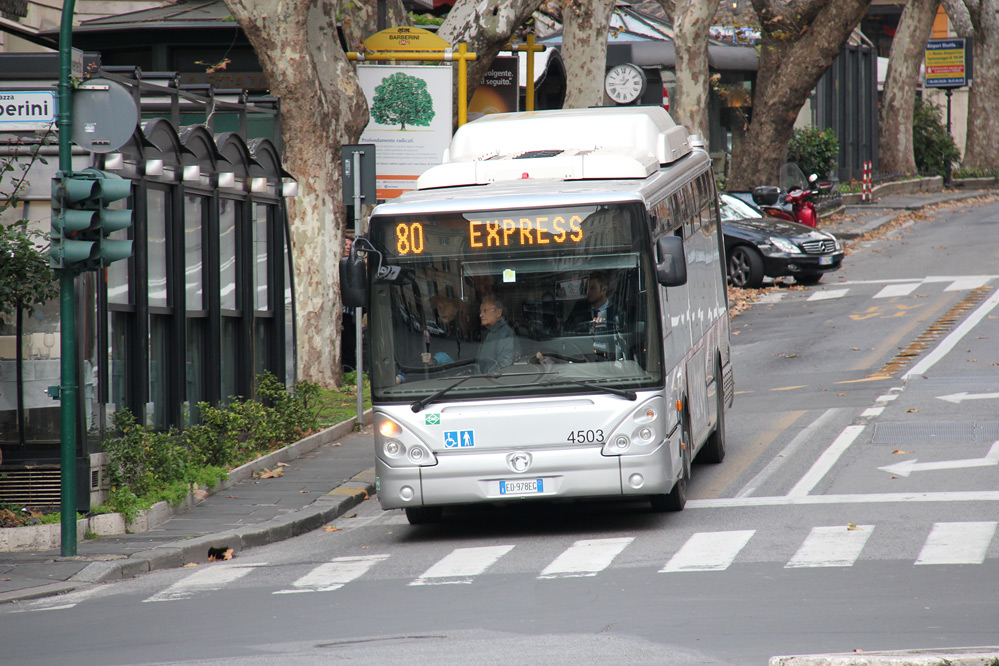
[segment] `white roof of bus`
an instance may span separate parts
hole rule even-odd
[[[677,125],[665,110],[657,106],[628,106],[588,109],[567,109],[487,115],[458,128],[443,158],[443,163],[424,172],[417,181],[417,189],[439,188],[514,180],[526,177],[565,180],[632,178],[645,178],[658,170],[660,165],[672,163],[690,152],[692,148],[685,128]]]

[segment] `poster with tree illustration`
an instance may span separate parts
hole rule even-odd
[[[435,115],[432,98],[427,89],[427,82],[423,79],[400,71],[384,78],[376,88],[370,112],[373,119],[381,125],[401,125],[401,130],[405,131],[408,126],[428,126]]]
[[[378,199],[391,199],[416,188],[416,180],[429,168],[439,164],[452,136],[453,95],[452,90],[453,67],[449,64],[439,65],[400,65],[358,64],[357,69],[359,81],[368,103],[370,121],[360,137],[360,144],[376,144],[376,186]]]

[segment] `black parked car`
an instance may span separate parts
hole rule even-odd
[[[737,287],[759,287],[765,277],[791,276],[800,284],[814,284],[820,281],[823,274],[840,269],[844,255],[842,244],[832,235],[813,228],[767,216],[754,205],[728,193],[721,193],[719,197],[721,218],[726,252],[729,283]]]

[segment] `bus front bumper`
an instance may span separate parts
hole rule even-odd
[[[654,495],[669,492],[679,474],[679,463],[669,456],[669,447],[665,443],[646,455],[602,456],[601,447],[520,451],[504,451],[451,454],[438,454],[437,465],[418,467],[391,467],[380,458],[376,458],[377,492],[382,508],[389,509],[409,507],[541,499]],[[510,457],[525,452],[530,458],[529,468],[523,472],[514,472]]]

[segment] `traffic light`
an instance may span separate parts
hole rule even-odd
[[[52,220],[50,264],[53,268],[83,271],[92,270],[132,255],[132,240],[110,240],[110,233],[131,227],[133,211],[126,209],[107,209],[108,204],[129,197],[132,181],[95,169],[87,169],[80,172],[58,173],[52,184]]]

